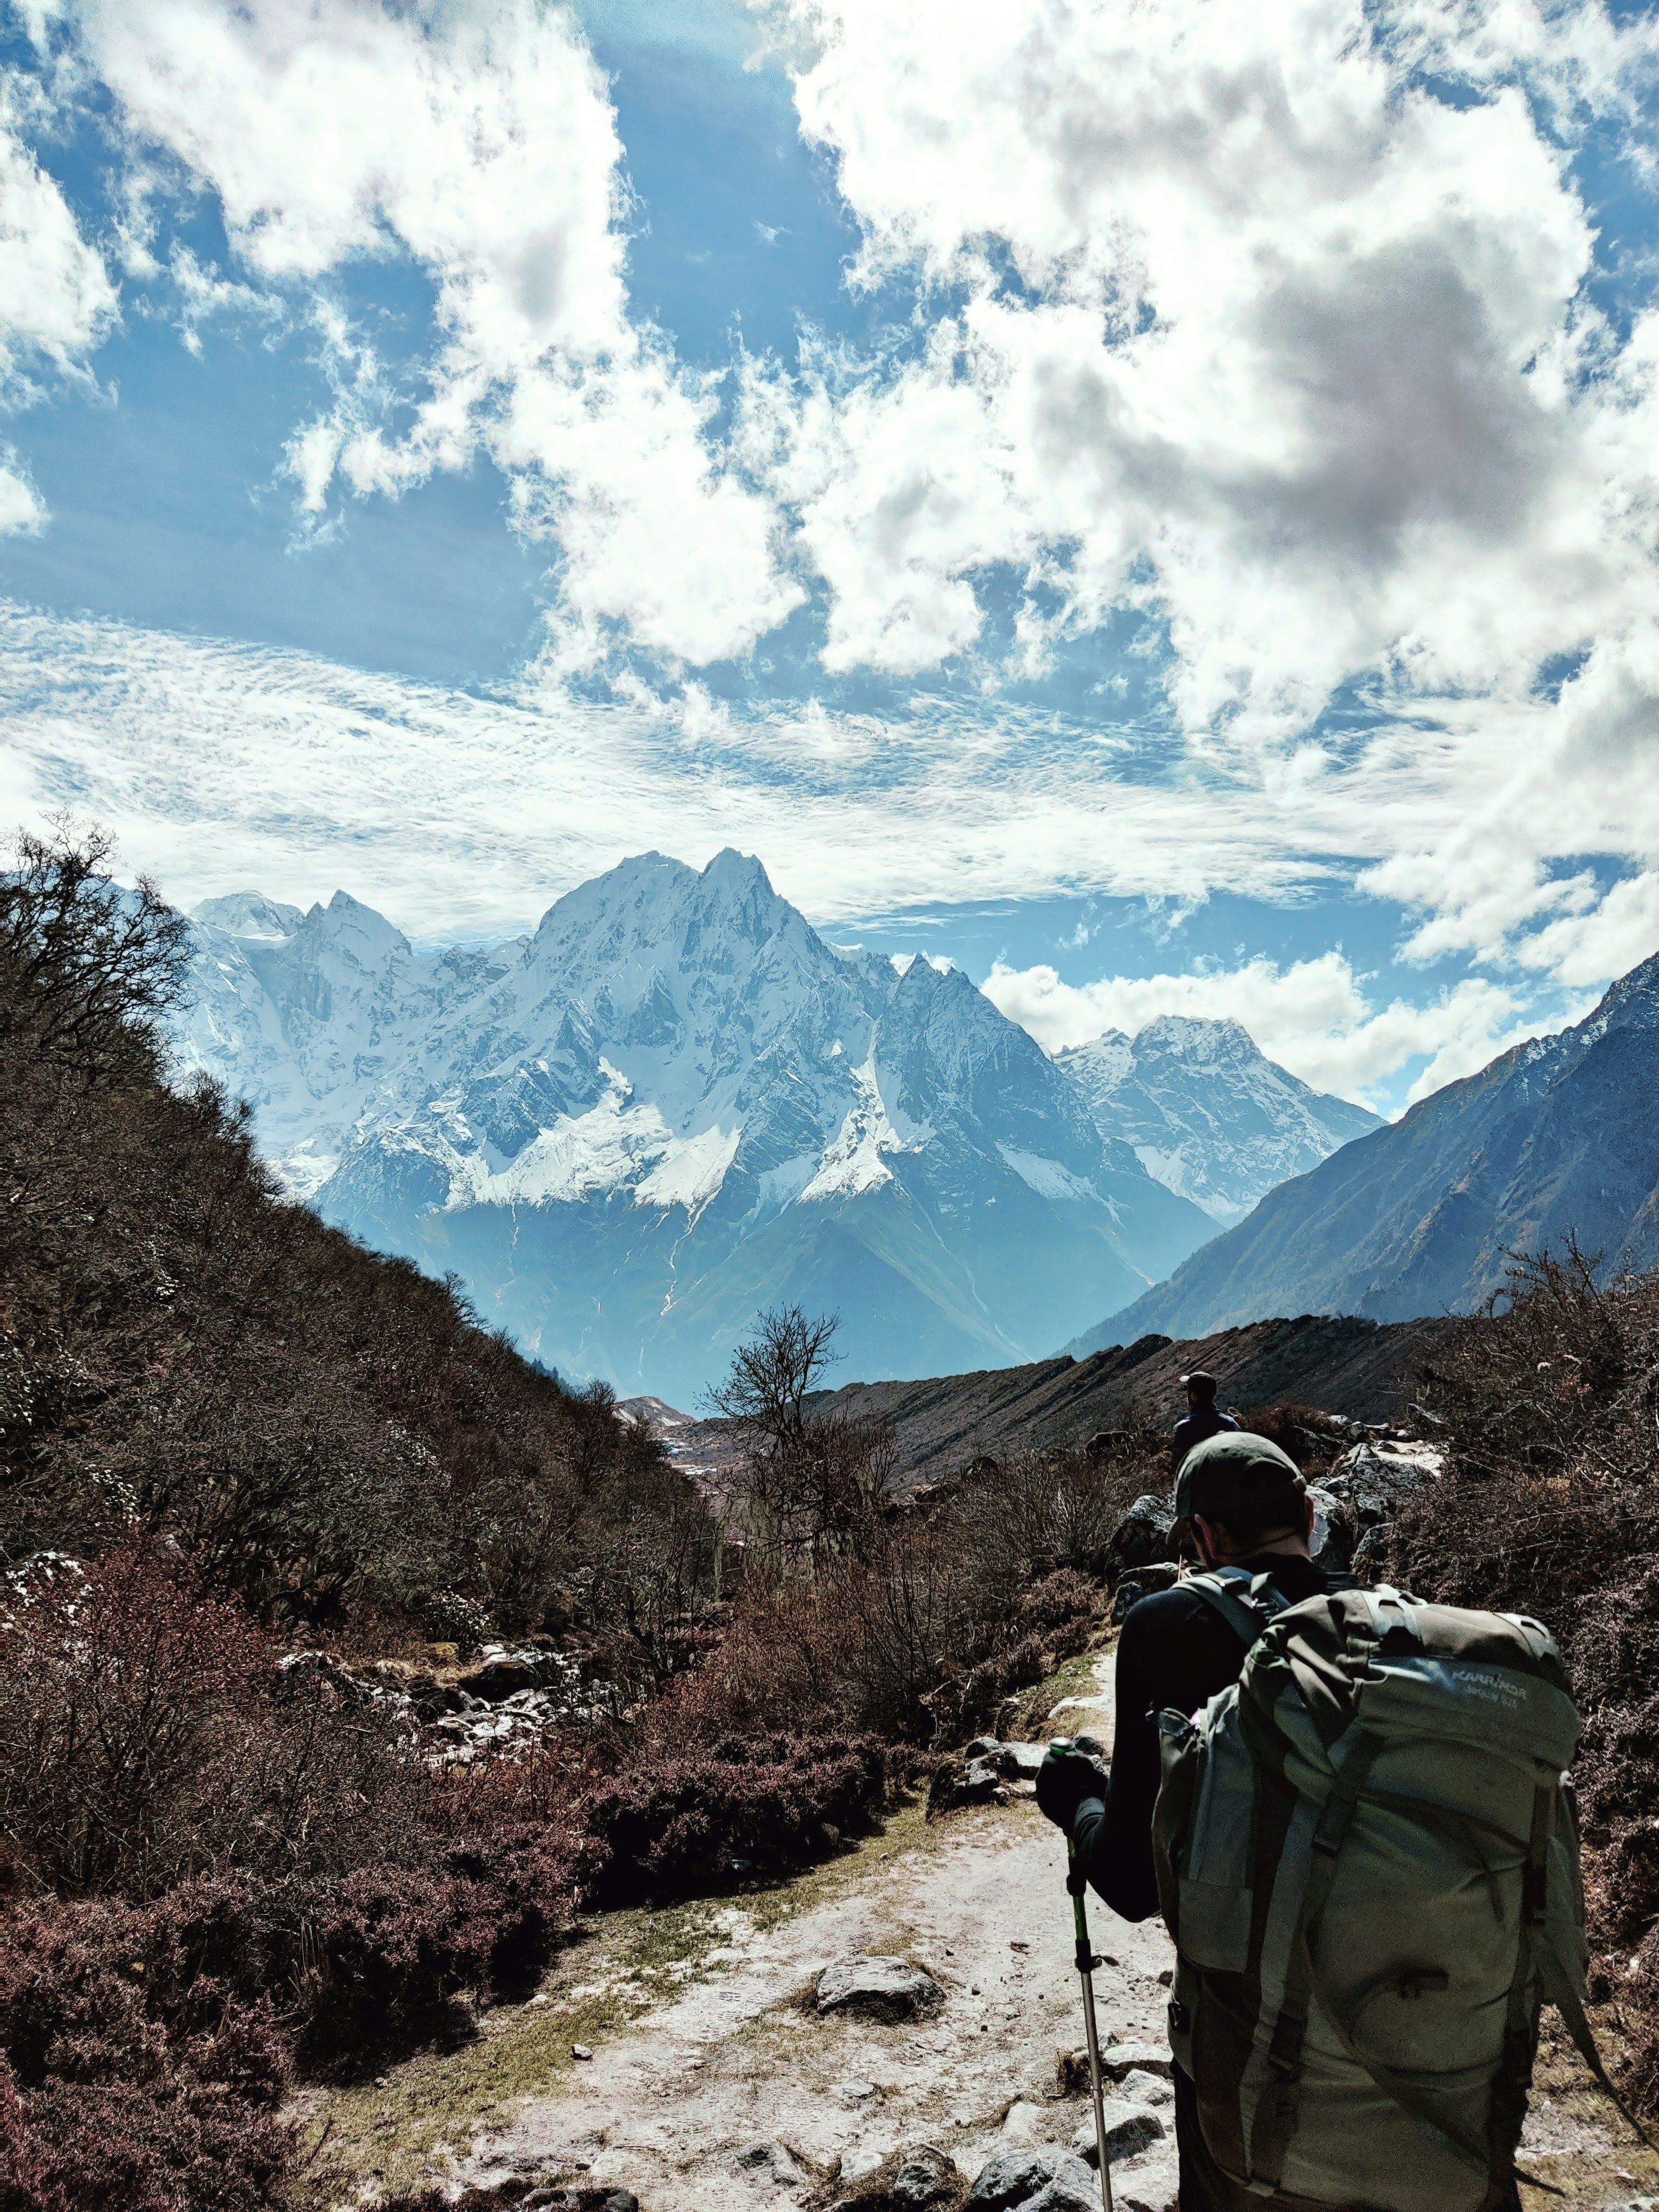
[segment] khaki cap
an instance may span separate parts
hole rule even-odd
[[[1291,1519],[1299,1516],[1307,1484],[1294,1462],[1271,1440],[1247,1431],[1224,1431],[1202,1440],[1186,1455],[1176,1480],[1172,1507],[1177,1521],[1195,1516],[1223,1519],[1243,1508],[1284,1504]]]

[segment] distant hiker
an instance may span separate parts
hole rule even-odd
[[[1184,1457],[1175,1487],[1176,1524],[1202,1564],[1183,1581],[1129,1609],[1117,1651],[1115,1741],[1109,1774],[1078,1747],[1054,1747],[1038,1773],[1037,1800],[1107,1905],[1133,1922],[1161,1910],[1178,1949],[1170,2015],[1182,2212],[1520,2212],[1514,2164],[1543,2000],[1552,2001],[1608,2094],[1583,2012],[1584,1945],[1576,1826],[1565,1779],[1579,1731],[1555,1644],[1536,1621],[1419,1602],[1383,1585],[1368,1591],[1310,1558],[1311,1502],[1295,1464],[1269,1440],[1236,1430],[1204,1439]]]
[[[1171,1470],[1172,1479],[1178,1478],[1186,1456],[1200,1442],[1218,1432],[1238,1431],[1241,1425],[1232,1416],[1218,1412],[1215,1402],[1218,1386],[1214,1376],[1199,1370],[1182,1377],[1189,1412],[1176,1423],[1173,1434]]]

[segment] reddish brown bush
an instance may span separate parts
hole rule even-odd
[[[240,1999],[223,1984],[200,1975],[180,1984],[164,1967],[169,1955],[177,1969],[176,1929],[157,1929],[152,1908],[46,1900],[12,1916],[0,1954],[0,2040],[6,2094],[0,2096],[0,2201],[9,2182],[18,2206],[72,2212],[256,2212],[283,2203],[295,2158],[294,2136],[276,2114],[290,2075],[287,2051],[268,1998]]]
[[[50,2160],[31,2126],[9,2063],[0,2056],[0,2212],[71,2212],[52,2172]]]
[[[927,1701],[935,1719],[938,1743],[957,1745],[990,1727],[1005,1697],[1042,1680],[1060,1660],[1085,1648],[1098,1619],[1100,1594],[1097,1585],[1073,1570],[1062,1570],[1037,1582],[1023,1597],[1011,1628],[1012,1640],[970,1668],[950,1670]]]
[[[432,1869],[380,1867],[362,1869],[348,1876],[321,1904],[313,1923],[319,1964],[306,1996],[303,2048],[309,2061],[356,2068],[372,2063],[380,2051],[432,2038],[450,2025],[450,2007],[459,1992],[487,1986],[494,1936],[486,1886]]]
[[[312,1676],[283,1677],[272,1646],[237,1601],[211,1597],[178,1564],[137,1547],[97,1562],[83,1577],[63,1572],[25,1589],[0,1631],[0,1826],[14,1857],[38,1882],[68,1893],[155,1894],[201,1872],[253,1867],[270,1878],[328,1872],[418,1848],[426,1779],[410,1747],[370,1711],[342,1711],[338,1689]]]
[[[594,1789],[584,1808],[587,1830],[600,1854],[590,1874],[590,1891],[596,1901],[612,1905],[684,1896],[727,1886],[737,1871],[773,1878],[811,1863],[836,1846],[829,1829],[845,1838],[866,1830],[884,1805],[887,1776],[885,1747],[872,1739],[777,1738],[730,1741],[674,1759],[657,1758]]]
[[[1419,1387],[1450,1448],[1449,1477],[1401,1517],[1392,1540],[1389,1576],[1430,1598],[1536,1614],[1553,1629],[1564,1650],[1585,1724],[1577,1771],[1585,1838],[1594,1989],[1618,1999],[1632,2057],[1629,2088],[1650,2108],[1659,2104],[1659,1706],[1654,1686],[1659,1663],[1659,1273],[1602,1284],[1585,1255],[1574,1251],[1518,1268],[1491,1313],[1466,1322],[1439,1352]]]

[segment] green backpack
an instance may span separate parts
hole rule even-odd
[[[1544,2000],[1555,2002],[1601,2085],[1607,2087],[1583,2008],[1586,1952],[1575,1808],[1567,1777],[1579,1726],[1553,1639],[1533,1620],[1421,1603],[1388,1587],[1340,1589],[1290,1606],[1266,1578],[1226,1568],[1189,1579],[1250,1645],[1240,1682],[1212,1698],[1199,1717],[1162,1716],[1163,1778],[1153,1827],[1162,1911],[1179,1953],[1170,2011],[1172,2051],[1194,2084],[1204,2140],[1221,2171],[1255,2195],[1372,2212],[1480,2212],[1509,2201]]]

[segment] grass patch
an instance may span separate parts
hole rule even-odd
[[[1552,2184],[1568,2201],[1598,2205],[1627,2203],[1631,2197],[1659,2195],[1659,2155],[1639,2141],[1591,2077],[1553,2011],[1545,2011],[1530,2106],[1536,2130],[1558,2141],[1520,2159],[1523,2175]],[[1626,2042],[1614,2008],[1595,2007],[1591,2014],[1602,2055],[1616,2075],[1626,2055]]]
[[[1047,1718],[1053,1707],[1066,1698],[1093,1696],[1097,1693],[1097,1663],[1115,1645],[1117,1632],[1115,1628],[1091,1643],[1085,1650],[1064,1661],[1053,1673],[1020,1693],[1014,1708],[1013,1724],[1006,1731],[1008,1741],[1042,1741],[1047,1732]],[[1083,1728],[1085,1717],[1079,1714],[1076,1725]]]
[[[658,1911],[632,1910],[611,1915],[569,1947],[544,1984],[547,2002],[497,2009],[482,2016],[477,2038],[456,2049],[421,2052],[371,2082],[336,2091],[326,2098],[313,2135],[328,2128],[326,2153],[352,2184],[380,2192],[414,2186],[447,2148],[462,2151],[479,2128],[505,2122],[521,2098],[550,2093],[580,2063],[572,2057],[572,2045],[594,2045],[624,2028],[688,1978],[681,1970],[721,1942],[721,1903],[699,1901]]]

